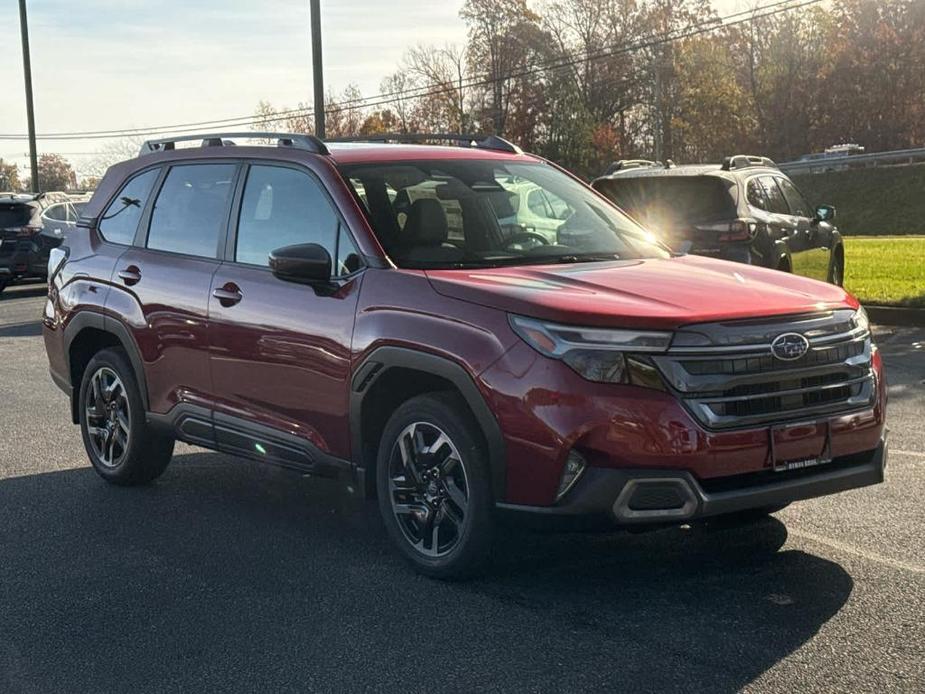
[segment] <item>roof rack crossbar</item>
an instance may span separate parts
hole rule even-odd
[[[760,167],[778,168],[775,162],[769,158],[765,157],[750,155],[734,155],[725,158],[722,165],[722,170],[727,171],[736,170],[755,166]]]
[[[336,143],[345,142],[419,143],[429,141],[444,141],[457,142],[472,147],[506,152],[514,154],[522,154],[523,152],[518,146],[507,140],[496,135],[449,133],[383,133],[369,135],[329,139],[328,142]]]
[[[300,133],[258,132],[221,132],[214,133],[185,135],[145,141],[140,149],[139,156],[160,152],[174,150],[177,142],[186,142],[200,140],[202,147],[217,147],[234,145],[233,138],[242,139],[262,139],[275,140],[278,147],[288,147],[305,150],[318,154],[325,155],[329,153],[323,141],[313,135]]]

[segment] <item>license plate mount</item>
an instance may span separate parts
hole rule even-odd
[[[832,462],[831,441],[831,420],[827,420],[773,425],[769,429],[768,466],[775,472],[785,472],[825,465]],[[788,444],[799,444],[817,436],[821,426],[823,430],[823,440],[821,450],[817,455],[791,455],[787,453]]]

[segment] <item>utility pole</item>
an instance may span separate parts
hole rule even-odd
[[[26,0],[19,0],[24,74],[25,82],[29,145],[30,151],[31,179],[31,188],[34,193],[40,192],[40,185],[38,171],[35,128],[30,54],[27,19]]]
[[[310,0],[311,28],[313,75],[314,109],[315,135],[323,139],[325,135],[324,93],[323,78],[322,51],[320,9],[320,0]]]

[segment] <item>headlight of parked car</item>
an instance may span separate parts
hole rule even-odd
[[[664,385],[657,369],[648,359],[647,354],[667,351],[672,338],[672,332],[626,330],[562,325],[525,317],[511,315],[510,320],[513,330],[532,347],[545,356],[561,360],[585,379],[596,382],[629,384],[665,390]]]

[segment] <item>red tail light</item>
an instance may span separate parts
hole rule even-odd
[[[31,237],[36,235],[41,232],[43,228],[40,226],[26,226],[20,227],[17,231],[17,235],[21,237]]]
[[[753,238],[757,230],[757,224],[753,220],[743,219],[737,219],[729,223],[728,230],[718,235],[718,241],[745,241]]]

